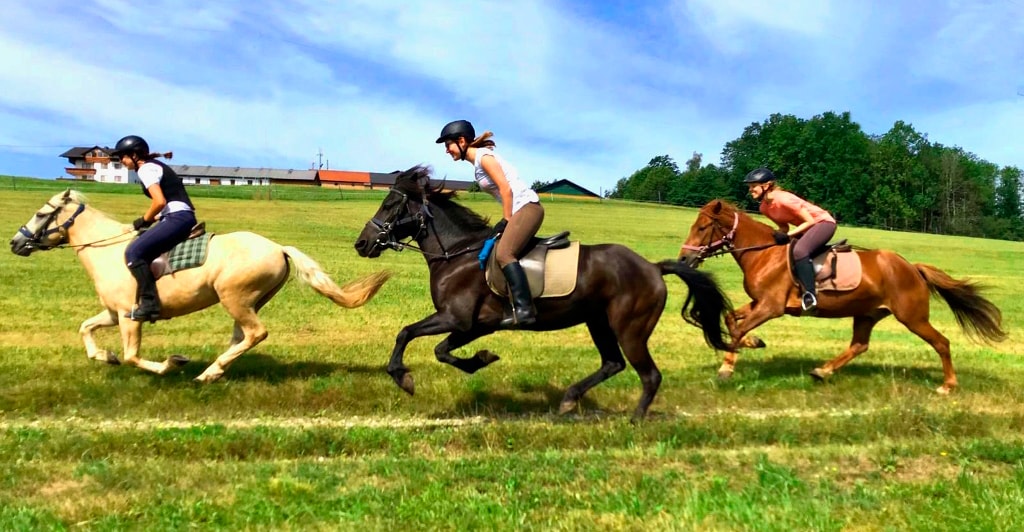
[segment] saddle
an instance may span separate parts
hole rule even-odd
[[[847,238],[825,245],[812,253],[812,262],[814,266],[816,290],[821,291],[848,291],[856,289],[860,283],[862,275],[862,267],[859,255],[847,242]],[[791,277],[794,283],[800,285],[793,268],[792,244],[787,255]]]
[[[527,244],[519,261],[526,275],[532,298],[562,297],[571,294],[575,288],[577,279],[579,256],[579,241],[569,241],[569,230],[544,238],[533,237]],[[504,297],[508,296],[507,282],[497,261],[495,253],[491,253],[487,260],[485,275],[489,287],[494,294]]]
[[[155,279],[172,274],[177,271],[200,266],[205,262],[209,242],[213,235],[212,233],[206,233],[205,222],[199,222],[192,229],[187,239],[170,250],[162,254],[150,263],[150,267]]]

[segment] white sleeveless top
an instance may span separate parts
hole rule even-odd
[[[514,214],[529,202],[539,202],[539,198],[535,191],[519,179],[516,169],[504,160],[490,148],[480,147],[477,151],[474,167],[474,177],[481,189],[489,193],[501,203],[502,199],[498,187],[491,179],[481,165],[484,156],[493,156],[502,170],[511,190],[513,199],[512,212]]]

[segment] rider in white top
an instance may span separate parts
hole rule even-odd
[[[535,191],[519,179],[517,170],[512,165],[508,163],[490,147],[482,147],[477,149],[474,165],[474,178],[482,190],[489,193],[496,198],[498,202],[502,204],[502,200],[499,187],[493,181],[481,164],[485,156],[493,156],[497,162],[504,175],[512,194],[513,199],[511,211],[513,215],[529,202],[539,203],[539,198]]]
[[[436,143],[444,143],[446,151],[453,159],[470,162],[474,167],[474,178],[481,188],[496,198],[502,206],[503,219],[495,225],[492,236],[502,235],[494,248],[495,257],[508,283],[511,300],[511,312],[506,314],[500,325],[503,329],[527,326],[536,322],[536,313],[525,273],[518,261],[519,255],[538,231],[543,221],[544,211],[535,192],[520,179],[515,168],[495,153],[492,133],[488,131],[477,137],[471,123],[465,120],[457,120],[445,125]]]

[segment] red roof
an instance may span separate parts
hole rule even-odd
[[[329,170],[319,170],[318,174],[321,183],[347,183],[370,184],[370,172]]]

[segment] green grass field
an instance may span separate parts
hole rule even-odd
[[[194,359],[178,373],[159,378],[128,366],[107,366],[86,360],[78,325],[101,309],[92,285],[71,249],[55,250],[26,258],[0,252],[0,529],[430,529],[1015,530],[1024,522],[1024,360],[1020,356],[1024,318],[1024,244],[840,227],[839,235],[860,246],[886,248],[988,286],[987,295],[1002,309],[1010,340],[994,346],[972,344],[960,331],[944,302],[932,300],[932,323],[950,339],[961,388],[948,398],[933,393],[943,377],[937,354],[890,317],[876,328],[871,349],[824,384],[814,383],[806,372],[839,353],[849,341],[852,320],[778,319],[757,330],[769,347],[741,353],[734,380],[722,384],[714,378],[720,359],[678,315],[686,287],[669,276],[669,303],[650,344],[665,378],[648,420],[638,426],[627,423],[641,388],[631,368],[590,391],[577,415],[555,416],[564,388],[598,368],[600,359],[584,327],[549,333],[500,332],[461,349],[462,356],[487,347],[503,359],[471,377],[434,360],[433,347],[442,337],[417,339],[405,355],[416,379],[417,395],[405,396],[383,370],[398,330],[432,312],[424,258],[410,251],[360,259],[351,246],[384,193],[282,188],[191,188],[201,218],[217,233],[248,229],[309,253],[340,283],[383,268],[395,273],[375,299],[361,309],[343,310],[292,279],[261,314],[271,336],[211,386],[191,382],[228,345],[232,323],[220,307],[144,328],[143,355],[156,360],[181,353]],[[653,261],[675,257],[695,210],[624,203],[549,200],[543,233],[568,229],[583,243],[622,242]],[[66,183],[0,178],[0,228],[9,236]],[[136,187],[83,185],[95,206],[127,222],[147,206]],[[745,301],[738,266],[727,256],[706,263],[737,305]],[[464,199],[473,210],[496,217],[498,204],[478,194]],[[100,332],[102,346],[121,351],[116,330]]]

